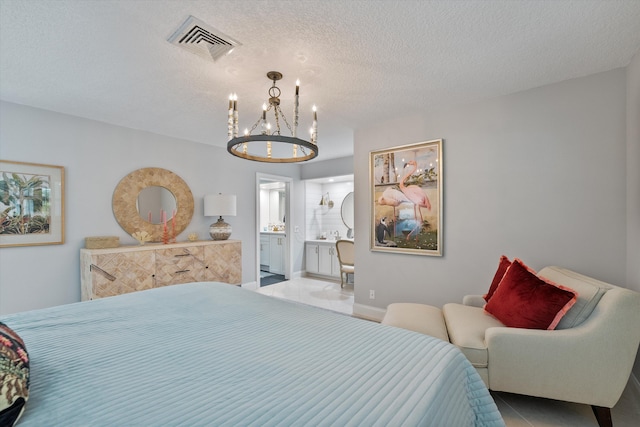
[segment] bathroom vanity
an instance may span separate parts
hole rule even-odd
[[[306,274],[311,275],[335,278],[340,278],[340,266],[336,249],[335,240],[307,240],[305,243],[305,252]]]
[[[286,237],[286,233],[282,231],[260,232],[260,261],[261,269],[265,269],[271,273],[280,274],[285,274],[285,269]]]

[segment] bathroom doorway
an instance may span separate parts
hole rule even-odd
[[[292,275],[291,234],[290,228],[292,207],[291,198],[292,178],[288,177],[258,173],[256,180],[256,233],[257,237],[256,252],[256,277],[257,287],[266,286],[290,279]]]

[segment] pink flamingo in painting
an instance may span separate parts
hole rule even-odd
[[[396,207],[403,203],[412,203],[402,192],[397,190],[393,188],[386,188],[378,200],[378,204],[383,205],[392,206],[394,210],[394,220],[396,217]]]
[[[416,185],[405,186],[404,182],[417,170],[417,164],[414,160],[409,160],[404,166],[404,168],[410,165],[409,171],[405,173],[400,181],[400,189],[405,196],[414,204],[414,215],[417,222],[419,213],[420,219],[420,223],[407,235],[406,240],[409,240],[410,235],[424,223],[421,211],[421,208],[424,207],[431,211],[431,204],[427,196],[421,188]],[[416,241],[418,237],[416,233]]]
[[[378,199],[378,204],[382,205],[391,206],[393,207],[394,217],[393,216],[394,232],[395,236],[395,226],[397,219],[396,209],[400,204],[405,203],[412,203],[402,192],[397,190],[393,188],[387,188]]]

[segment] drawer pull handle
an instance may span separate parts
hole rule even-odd
[[[90,267],[90,271],[95,270],[102,274],[103,275],[109,280],[111,281],[115,281],[116,279],[116,277],[110,274],[94,264],[91,264]]]
[[[189,272],[191,270],[187,269],[184,269],[186,270],[180,270],[175,272],[176,274]]]
[[[191,254],[189,253],[185,253],[187,254],[176,254],[175,257],[182,257],[191,256]]]
[[[201,264],[201,265],[206,266],[205,262],[197,257],[186,249],[184,249],[185,254],[175,256],[190,256]]]

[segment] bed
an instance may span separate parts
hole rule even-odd
[[[30,356],[30,395],[18,426],[403,426],[505,426],[500,413],[478,374],[458,349],[446,342],[425,335],[274,298],[223,283],[201,282],[172,286],[0,317],[23,338]]]

